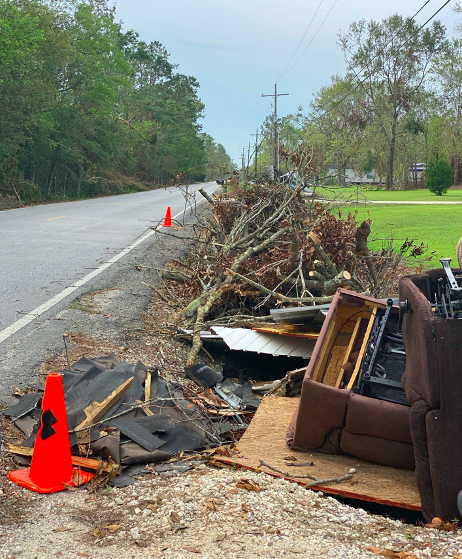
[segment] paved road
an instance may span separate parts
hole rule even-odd
[[[185,200],[180,190],[174,187],[146,192],[73,202],[38,206],[0,212],[0,270],[1,274],[0,291],[0,362],[14,342],[29,333],[37,317],[45,318],[56,314],[113,269],[112,263],[121,259],[131,250],[138,250],[133,245],[145,245],[153,232],[149,227],[161,224],[169,205],[174,216],[184,210]],[[218,186],[212,183],[190,185],[190,192],[195,192],[201,187],[211,194]],[[203,201],[202,196],[198,193],[198,200]]]

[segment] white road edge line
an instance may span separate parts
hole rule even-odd
[[[151,236],[158,230],[164,227],[161,225],[150,231],[126,248],[103,264],[98,268],[94,270],[79,280],[74,282],[72,286],[67,288],[44,303],[28,313],[8,327],[0,332],[0,344],[28,324],[42,315],[56,304],[87,283],[131,251]],[[186,211],[185,209],[172,217],[172,219],[176,219]]]

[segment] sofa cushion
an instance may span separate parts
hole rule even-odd
[[[367,435],[351,434],[345,428],[342,432],[340,444],[341,448],[344,452],[372,462],[394,467],[415,470],[413,445],[405,443]]]
[[[409,407],[403,405],[372,398],[353,393],[350,393],[347,404],[346,422],[345,427],[348,432],[352,434],[366,435],[409,444],[412,444],[409,422]]]

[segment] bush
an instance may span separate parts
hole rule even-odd
[[[431,160],[427,166],[426,175],[426,185],[429,190],[436,195],[440,196],[447,192],[453,181],[453,168],[444,160]]]

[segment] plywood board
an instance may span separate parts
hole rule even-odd
[[[315,487],[323,492],[414,510],[420,510],[421,504],[413,471],[379,465],[348,455],[338,456],[314,452],[296,452],[286,445],[285,438],[287,429],[300,400],[296,398],[290,398],[267,396],[263,400],[249,427],[238,444],[239,455],[231,459],[223,457],[216,458],[224,463],[234,463],[250,469],[257,469],[261,460],[285,472],[292,472],[287,478],[304,485],[307,480],[297,479],[297,475],[309,473],[319,478],[331,478],[347,474],[352,467],[357,471],[352,480],[336,484]],[[286,465],[286,456],[293,456],[300,462],[314,461],[314,466],[298,467],[290,467]],[[266,467],[261,467],[264,472],[283,477]]]
[[[330,359],[326,371],[322,380],[323,384],[331,386],[336,386],[337,380],[343,376],[343,372],[342,366],[345,362],[345,347],[338,345],[334,345],[331,350]]]

